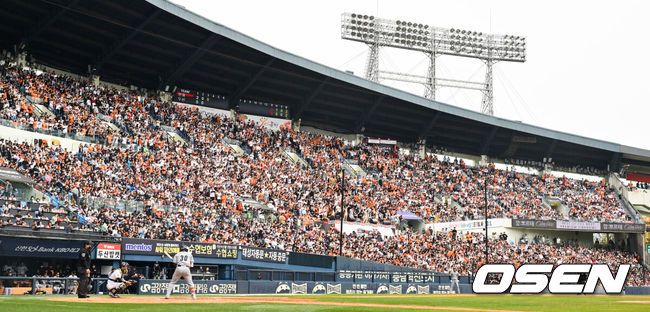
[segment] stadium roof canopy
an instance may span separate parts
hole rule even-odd
[[[443,147],[452,152],[495,157],[539,161],[546,157],[563,166],[589,166],[601,169],[609,168],[616,170],[626,163],[638,168],[650,168],[650,151],[570,134],[491,116],[430,100],[358,77],[311,61],[273,47],[207,19],[182,7],[164,0],[133,1],[73,0],[3,0],[0,11],[0,46],[10,51],[25,50],[39,63],[84,75],[92,66],[103,81],[161,90],[168,85],[220,94],[228,97],[233,108],[241,98],[280,104],[290,105],[293,120],[301,119],[301,124],[341,133],[361,133],[370,137],[394,138],[403,141],[416,142],[423,137],[429,146]]]

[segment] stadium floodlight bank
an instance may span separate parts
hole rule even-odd
[[[392,47],[431,53],[468,57],[496,61],[526,62],[526,38],[521,36],[507,35],[499,35],[461,29],[436,27],[424,24],[397,20],[392,20],[352,13],[344,13],[342,20],[342,38],[370,44],[377,43],[382,46]]]
[[[522,36],[510,35],[498,35],[463,29],[451,28],[443,28],[409,21],[378,18],[374,16],[352,13],[342,13],[341,37],[345,39],[364,43],[370,45],[370,52],[366,68],[366,78],[378,82],[380,78],[386,79],[425,84],[425,97],[435,99],[435,86],[440,86],[481,90],[484,94],[481,112],[486,114],[493,115],[492,76],[492,66],[496,61],[519,62],[526,62],[526,38]],[[429,71],[426,77],[388,72],[381,72],[378,67],[379,47],[391,47],[422,52],[429,55],[430,61]],[[486,78],[484,83],[470,82],[439,78],[435,77],[435,59],[437,55],[447,55],[465,57],[483,60],[486,64]]]

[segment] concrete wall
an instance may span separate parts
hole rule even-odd
[[[66,149],[74,153],[76,153],[81,145],[87,145],[92,143],[80,141],[44,134],[22,130],[0,125],[0,138],[4,139],[9,140],[16,143],[26,143],[33,144],[35,139],[42,140],[46,140],[48,144],[52,144],[53,140],[58,140],[61,147]]]
[[[196,105],[177,102],[173,102],[174,104],[179,105],[184,107],[195,108],[200,112],[212,115],[224,116],[228,118],[232,118],[232,112],[229,110],[225,110],[204,106]]]
[[[350,141],[351,142],[356,140],[360,137],[355,134],[342,134],[329,131],[325,130],[323,130],[308,126],[301,126],[299,131],[302,131],[315,134],[336,137],[340,138],[346,141]]]
[[[92,79],[87,76],[83,76],[76,74],[64,71],[58,69],[43,65],[38,65],[35,69],[50,71],[48,72],[53,72],[58,75],[64,75],[72,77],[76,79],[82,80],[86,80],[91,81]],[[128,87],[103,81],[101,81],[101,76],[93,76],[99,78],[98,84],[106,87],[124,90],[128,90]]]
[[[447,232],[456,229],[459,234],[468,233],[485,233],[485,224],[483,219],[478,220],[434,223],[425,224],[424,228],[433,230],[435,232]],[[506,232],[511,225],[511,220],[509,219],[497,218],[499,219],[488,219],[488,233],[490,237],[496,237],[501,233]]]
[[[608,178],[608,182],[613,188],[616,193],[621,195],[629,200],[631,204],[637,206],[637,205],[642,206],[650,207],[650,191],[640,190],[632,191],[628,190],[627,186],[621,181],[617,174],[610,174]]]
[[[514,241],[515,243],[519,241],[519,239],[525,235],[527,236],[530,242],[535,236],[539,235],[543,235],[550,239],[555,237],[559,237],[562,241],[566,241],[576,239],[578,240],[578,244],[582,246],[593,246],[593,233],[589,232],[563,231],[531,229],[513,228],[506,228],[505,232],[508,236],[508,240]]]
[[[630,191],[626,192],[628,200],[635,206],[644,206],[650,209],[650,191],[648,190],[639,190],[637,191]]]

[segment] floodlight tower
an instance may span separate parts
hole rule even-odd
[[[341,37],[345,39],[364,43],[370,46],[370,51],[366,66],[366,78],[375,81],[382,79],[422,84],[425,86],[425,97],[435,100],[437,87],[447,87],[480,90],[483,94],[481,113],[493,115],[493,78],[492,67],[497,61],[520,62],[526,62],[526,38],[521,36],[486,34],[479,32],[454,28],[448,29],[407,21],[378,18],[373,16],[353,13],[342,13]],[[381,47],[390,47],[422,52],[428,56],[430,64],[426,76],[379,70],[379,51]],[[436,77],[436,59],[437,55],[448,55],[479,59],[486,63],[486,73],[484,82],[477,82],[440,78]]]

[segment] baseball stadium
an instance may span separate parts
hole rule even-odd
[[[374,8],[331,16],[341,27],[330,31],[340,40],[368,51],[363,73],[330,67],[273,46],[168,0],[0,0],[0,305],[4,311],[259,311],[649,311],[650,299],[650,150],[570,133],[494,115],[494,108],[502,99],[494,97],[495,62],[527,65],[528,37],[462,29],[370,14]],[[480,82],[445,78],[440,63],[447,58],[478,61],[484,68],[485,80]],[[425,56],[422,75],[385,70],[382,60],[388,48]],[[442,101],[442,88],[471,89],[482,95],[474,110]],[[391,85],[386,81],[416,84],[420,93]]]

